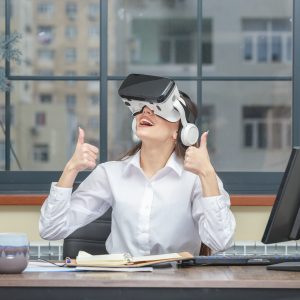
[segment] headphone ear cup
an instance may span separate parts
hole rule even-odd
[[[136,134],[136,129],[137,125],[136,122],[136,118],[133,118],[132,125],[132,137],[133,141],[137,143],[137,142],[141,141],[140,140]]]
[[[134,116],[132,123],[132,130],[133,134],[137,135],[136,134],[136,126],[137,126],[136,122],[136,118]]]
[[[181,133],[181,139],[182,143],[186,146],[190,146],[195,144],[198,140],[199,136],[199,131],[196,125],[191,123],[189,123],[184,127],[182,128]]]

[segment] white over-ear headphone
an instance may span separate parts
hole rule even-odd
[[[188,147],[189,146],[194,145],[197,141],[199,137],[199,131],[196,125],[192,123],[188,123],[186,117],[185,111],[184,110],[183,105],[186,106],[185,102],[181,98],[177,98],[173,100],[173,105],[176,110],[180,113],[180,115],[182,126],[181,135],[180,137],[183,144]]]
[[[187,122],[186,115],[184,110],[183,105],[186,105],[184,101],[180,97],[179,99],[174,97],[173,104],[174,108],[179,112],[182,124],[182,128],[180,137],[183,144],[188,147],[189,146],[194,145],[197,141],[199,137],[199,132],[197,127],[195,124]],[[132,131],[138,141],[138,137],[136,135],[136,126],[137,126],[136,122],[136,118],[134,116],[132,123]]]

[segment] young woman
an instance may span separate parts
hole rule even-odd
[[[52,184],[49,196],[42,206],[40,221],[40,233],[43,238],[51,240],[63,239],[78,228],[91,222],[105,213],[112,206],[112,216],[111,233],[106,243],[108,253],[121,253],[128,252],[135,256],[186,251],[198,256],[202,242],[215,252],[223,250],[231,245],[235,228],[235,221],[230,209],[230,199],[215,171],[211,163],[207,149],[207,141],[208,131],[202,134],[199,146],[185,147],[180,140],[181,121],[170,122],[155,114],[145,105],[141,112],[135,116],[136,120],[136,134],[141,142],[122,159],[118,161],[112,161],[96,165],[98,152],[97,148],[84,142],[84,131],[80,128],[77,145],[74,154],[66,165],[59,181]],[[80,185],[72,194],[72,187],[77,174],[84,169],[94,169],[91,173]],[[196,120],[197,108],[187,95],[181,92],[181,96],[190,112]]]

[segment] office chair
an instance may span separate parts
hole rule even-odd
[[[111,231],[111,207],[104,215],[94,221],[90,223],[85,226],[78,229],[64,239],[63,244],[63,258],[69,257],[74,258],[77,256],[79,251],[82,250],[94,255],[99,254],[107,254],[105,243]]]

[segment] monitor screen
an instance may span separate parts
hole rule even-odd
[[[293,148],[284,174],[276,196],[268,222],[263,235],[262,242],[266,244],[282,242],[290,240],[297,240],[300,238],[299,234],[300,224],[300,215],[299,211],[300,205],[300,148],[298,147]]]

